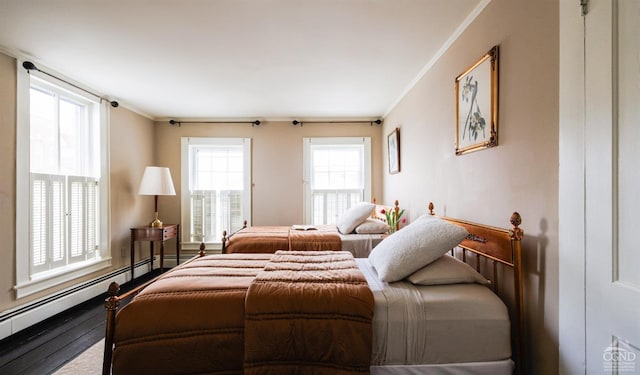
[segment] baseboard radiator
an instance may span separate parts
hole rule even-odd
[[[85,281],[72,287],[54,293],[45,297],[5,311],[0,314],[0,340],[10,336],[86,301],[104,294],[106,299],[106,292],[110,283],[114,281],[121,285],[131,279],[130,267],[126,266],[94,279]],[[134,272],[136,277],[151,271],[150,260],[146,259],[135,264]]]

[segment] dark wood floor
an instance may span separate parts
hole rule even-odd
[[[0,374],[40,375],[52,373],[93,345],[104,338],[105,330],[105,314],[104,305],[106,294],[92,299],[0,341]],[[125,283],[120,290],[124,292],[158,275],[159,271],[155,271],[138,278],[132,283]]]

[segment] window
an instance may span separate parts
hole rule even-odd
[[[244,220],[250,221],[251,196],[250,169],[250,160],[251,140],[247,138],[186,138],[182,139],[182,185],[189,188],[182,188],[182,218],[184,234],[183,238],[192,243],[220,243],[223,230],[231,233],[242,228]]]
[[[344,137],[346,138],[304,138],[304,192],[305,200],[304,207],[306,224],[335,224],[339,215],[354,204],[369,199],[371,192],[370,141],[369,137],[359,138]]]
[[[108,265],[107,202],[108,195],[106,177],[106,118],[99,100],[52,78],[35,72],[29,74],[18,68],[18,104],[19,108],[17,192],[18,196],[17,231],[17,285],[18,297],[23,296],[96,270]]]

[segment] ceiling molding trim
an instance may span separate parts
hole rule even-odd
[[[453,44],[467,28],[484,9],[492,0],[482,0],[474,9],[463,21],[454,32],[434,55],[432,59],[428,62],[411,82],[407,86],[401,94],[390,106],[381,118],[386,118],[400,102],[414,87],[435,64]]]
[[[21,54],[18,53],[18,52],[3,45],[0,45],[0,53],[1,53],[10,57],[12,57],[16,59],[19,59]]]

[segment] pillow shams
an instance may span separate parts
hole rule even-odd
[[[476,283],[484,285],[489,284],[489,281],[467,264],[448,254],[445,254],[441,257],[407,277],[407,280],[413,284],[420,285],[438,285],[447,284],[470,283]]]
[[[374,208],[374,204],[366,202],[361,202],[346,210],[338,219],[336,225],[340,233],[345,234],[349,234],[353,232],[356,227],[367,219],[371,214]]]
[[[389,225],[379,220],[369,218],[360,224],[355,228],[355,232],[359,234],[380,234],[387,233],[389,229]]]
[[[419,269],[434,261],[457,245],[467,236],[468,232],[463,227],[455,225],[438,218],[430,220],[417,220],[403,229],[388,236],[373,249],[369,256],[369,260],[376,270],[381,281],[392,282],[402,280]]]

